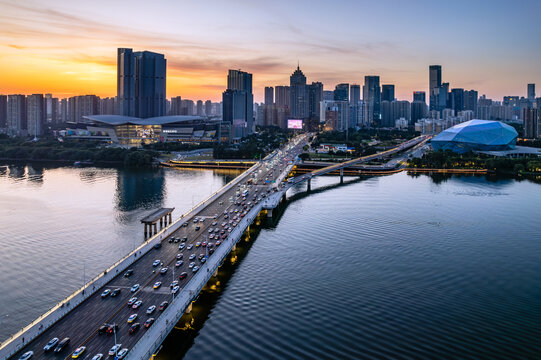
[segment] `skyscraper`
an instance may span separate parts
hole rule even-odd
[[[535,84],[532,83],[527,85],[527,97],[530,102],[534,102],[535,100]]]
[[[323,84],[320,82],[312,82],[312,84],[308,86],[308,97],[309,107],[308,118],[315,118],[320,119],[320,103],[323,99]]]
[[[146,118],[166,115],[166,67],[167,62],[163,54],[156,53],[147,51],[135,52],[131,49],[123,48],[119,48],[117,58],[117,97],[119,104],[119,111],[120,115],[139,117]]]
[[[265,100],[265,105],[272,105],[274,102],[274,88],[272,87],[265,87],[265,94],[264,92]]]
[[[68,121],[75,123],[85,123],[89,121],[85,119],[84,120],[83,116],[91,115],[95,115],[99,114],[99,97],[95,95],[84,95],[82,96],[75,96],[68,99]]]
[[[349,100],[351,105],[357,105],[360,101],[361,100],[360,96],[360,85],[352,84],[350,87],[350,98]]]
[[[464,110],[469,110],[473,111],[474,115],[475,117],[477,113],[478,99],[478,92],[474,90],[464,91]]]
[[[540,137],[541,133],[541,129],[539,128],[538,113],[538,109],[532,108],[523,109],[524,129],[524,137],[530,139],[536,138]]]
[[[203,101],[201,100],[197,100],[196,105],[196,115],[199,116],[203,116]]]
[[[181,115],[181,104],[182,100],[181,96],[171,97],[171,106],[170,110],[169,115]]]
[[[442,84],[442,69],[441,65],[429,65],[429,86],[430,106],[430,110],[439,110],[439,90]]]
[[[369,106],[372,110],[372,121],[376,124],[380,124],[380,110],[381,94],[380,81],[379,76],[365,76],[365,84],[363,87],[363,99]]]
[[[290,115],[292,118],[303,119],[307,118],[309,114],[309,99],[308,90],[306,84],[306,78],[299,66],[297,68],[290,77]]]
[[[43,135],[44,131],[44,127],[46,116],[46,107],[44,97],[42,94],[33,94],[27,96],[26,101],[26,105],[27,125],[28,135],[36,137]]]
[[[18,95],[8,95],[7,108],[7,120],[8,134],[15,136],[27,136],[27,128],[26,105],[26,99],[25,95]]]
[[[395,86],[391,84],[386,84],[388,85],[382,85],[382,89],[381,100],[383,101],[385,100],[391,102],[395,100]]]
[[[336,85],[334,92],[334,101],[344,101],[348,102],[349,100],[349,84],[344,83]]]
[[[254,125],[252,83],[252,74],[238,70],[229,70],[227,81],[228,87],[223,94],[223,120],[232,124],[234,133],[234,137],[240,138],[252,133]]]
[[[450,108],[454,110],[455,114],[459,112],[464,110],[464,89],[460,88],[456,88],[451,90],[450,104]]]
[[[288,86],[276,86],[275,89],[275,104],[281,107],[285,106],[290,107],[290,87]]]
[[[2,129],[7,128],[7,96],[5,95],[0,95],[0,128]]]
[[[421,101],[425,103],[426,103],[426,95],[424,91],[414,91],[413,94],[413,101]]]
[[[212,104],[211,100],[206,100],[205,103],[205,116],[211,116],[212,114]]]

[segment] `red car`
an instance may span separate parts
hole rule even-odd
[[[144,324],[144,326],[145,328],[149,328],[153,323],[155,320],[155,319],[151,317],[152,318],[147,319],[147,320]]]
[[[187,272],[183,272],[179,275],[179,279],[183,279],[187,277]]]

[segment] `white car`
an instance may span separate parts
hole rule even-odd
[[[146,314],[149,315],[153,313],[155,311],[156,307],[157,306],[153,305],[151,306],[146,310]]]
[[[192,270],[194,273],[198,271],[199,270],[199,266],[197,266],[193,267],[193,270]]]
[[[118,359],[123,359],[125,357],[129,350],[126,348],[124,348],[120,350],[117,354]]]
[[[176,294],[180,289],[180,287],[178,286],[174,286],[172,290],[171,289],[172,294]]]
[[[136,285],[133,285],[130,291],[132,292],[132,293],[137,291],[138,289],[139,291],[140,285],[138,284],[134,284]]]
[[[33,357],[33,351],[29,351],[25,353],[18,359],[21,360],[27,360]]]
[[[161,269],[160,272],[161,274],[165,274],[168,270],[168,267],[165,267]]]
[[[160,260],[156,260],[153,262],[153,266],[155,267],[159,265],[160,265],[161,261]]]
[[[194,268],[195,264],[196,263],[192,262],[189,264],[189,268]]]
[[[97,354],[93,357],[92,358],[91,360],[101,360],[103,358],[103,354],[99,353]]]
[[[139,300],[135,302],[132,306],[133,309],[138,309],[141,305],[144,302],[141,300]]]
[[[58,344],[59,340],[59,338],[55,338],[57,337],[53,338],[47,343],[43,349],[46,352],[51,350]]]
[[[121,347],[122,344],[116,344],[109,350],[108,355],[110,356],[114,356],[118,352]]]

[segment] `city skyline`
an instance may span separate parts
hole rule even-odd
[[[332,90],[339,83],[362,83],[365,76],[378,74],[382,84],[394,84],[397,99],[411,100],[413,91],[428,91],[427,66],[434,64],[442,65],[442,79],[453,88],[476,89],[479,93],[498,100],[507,95],[526,96],[526,83],[540,83],[541,71],[535,64],[541,53],[531,40],[541,27],[534,18],[541,5],[533,1],[522,1],[528,11],[509,12],[506,3],[491,1],[491,22],[480,22],[484,9],[481,3],[469,4],[466,12],[460,12],[466,2],[460,2],[450,10],[439,4],[429,7],[424,1],[412,6],[392,1],[369,5],[374,14],[369,18],[361,16],[367,5],[344,1],[334,7],[337,20],[331,19],[326,11],[314,9],[303,2],[288,5],[288,14],[278,12],[281,2],[269,10],[261,4],[242,1],[234,2],[242,8],[225,19],[217,19],[224,4],[203,5],[161,2],[159,13],[140,6],[126,7],[124,2],[87,4],[77,4],[56,0],[43,5],[32,1],[16,4],[0,1],[3,11],[0,15],[0,45],[3,55],[0,60],[4,73],[0,93],[7,94],[51,93],[60,97],[87,94],[113,97],[116,93],[116,49],[122,46],[164,53],[168,60],[167,98],[179,95],[185,98],[219,101],[226,86],[223,74],[229,69],[240,69],[254,74],[254,101],[263,102],[265,86],[286,85],[298,62],[309,81],[321,81],[326,90]],[[457,16],[459,26],[446,26],[437,21],[442,11],[446,11],[446,18]],[[301,13],[312,20],[293,20],[293,13]],[[178,14],[193,13],[199,16],[178,18]],[[414,22],[405,14],[413,14],[422,21]],[[347,34],[341,34],[340,28],[349,29]]]

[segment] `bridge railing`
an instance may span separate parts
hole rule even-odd
[[[120,273],[124,271],[138,259],[152,249],[157,242],[160,242],[168,236],[172,235],[185,222],[196,213],[202,210],[211,203],[224,192],[234,186],[258,168],[260,164],[255,164],[230,182],[212,194],[197,205],[193,207],[186,213],[167,227],[162,229],[152,237],[143,242],[140,246],[116,262],[104,271],[97,275],[83,286],[61,301],[56,304],[52,308],[3,342],[0,346],[0,359],[5,359],[11,356],[66,315],[72,310],[110,281]]]

